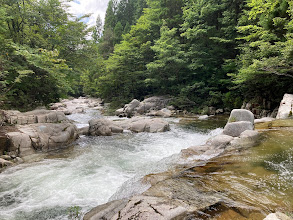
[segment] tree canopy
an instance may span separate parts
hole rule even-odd
[[[133,98],[141,99],[148,95],[168,95],[174,97],[174,105],[179,108],[186,109],[198,112],[206,106],[233,108],[240,107],[243,100],[250,101],[270,100],[276,104],[285,92],[293,92],[292,82],[293,78],[292,62],[293,50],[293,21],[293,0],[192,0],[109,0],[105,18],[97,17],[95,27],[89,27],[83,21],[89,14],[76,18],[67,12],[65,3],[60,0],[0,0],[0,82],[1,94],[0,99],[2,107],[9,106],[31,108],[38,105],[44,105],[70,95],[88,95],[102,97],[109,101],[126,102]]]

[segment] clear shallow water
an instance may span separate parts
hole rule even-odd
[[[197,132],[172,124],[171,131],[164,133],[142,133],[138,134],[126,133],[121,134],[110,137],[81,137],[77,142],[75,147],[65,153],[56,154],[40,162],[20,165],[16,167],[13,167],[0,174],[0,219],[6,220],[43,219],[68,219],[68,207],[80,206],[83,213],[100,204],[106,203],[109,199],[118,189],[123,192],[123,197],[135,192],[143,191],[147,187],[140,184],[135,184],[129,190],[127,187],[141,177],[148,173],[159,172],[167,169],[170,164],[176,160],[175,155],[170,159],[163,159],[175,154],[179,153],[181,149],[196,145],[203,144],[208,138],[222,131],[220,129],[212,130],[207,133]],[[79,114],[71,115],[69,118],[76,121],[80,127],[84,126],[88,120],[94,117],[100,117],[100,115],[94,111],[90,111],[85,114]],[[128,184],[122,184],[127,181]],[[126,190],[122,190],[124,186]]]

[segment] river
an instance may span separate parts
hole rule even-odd
[[[85,213],[94,207],[116,198],[126,197],[132,194],[144,191],[149,186],[141,184],[138,180],[143,176],[150,173],[154,173],[166,170],[171,164],[176,162],[176,155],[184,148],[205,143],[207,139],[221,132],[221,128],[211,129],[199,129],[194,126],[182,126],[178,124],[178,119],[169,119],[171,126],[171,131],[163,133],[143,133],[135,134],[127,132],[109,137],[89,137],[81,136],[72,147],[58,152],[51,153],[42,161],[23,164],[9,168],[0,174],[0,220],[29,220],[68,219],[69,209],[75,206],[81,207],[81,213]],[[75,120],[78,127],[86,126],[88,119],[102,117],[97,111],[89,110],[84,114],[71,114],[69,118]]]

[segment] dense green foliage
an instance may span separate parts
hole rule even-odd
[[[93,61],[97,56],[97,50],[95,45],[90,41],[86,39],[89,32],[87,25],[80,21],[82,18],[77,19],[68,14],[64,5],[58,0],[12,0],[0,0],[0,82],[1,94],[0,99],[1,103],[7,107],[32,108],[38,105],[45,105],[69,94],[81,94],[82,88],[80,82],[80,76]]]
[[[173,104],[177,107],[197,111],[207,106],[234,108],[240,106],[243,100],[264,103],[264,100],[271,100],[273,108],[279,101],[284,93],[293,93],[292,83],[293,79],[293,20],[293,0],[287,0],[117,0],[109,0],[103,27],[101,18],[97,17],[96,26],[89,28],[81,20],[87,16],[76,18],[67,13],[65,5],[59,0],[0,0],[0,87],[2,91],[0,101],[18,107],[22,106],[47,104],[67,95],[91,95],[122,103],[134,98],[140,99],[148,95],[169,95],[174,97]]]

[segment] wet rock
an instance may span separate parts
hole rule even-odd
[[[153,119],[143,119],[131,122],[130,122],[129,126],[130,124],[129,130],[130,130],[137,133],[140,132],[149,132],[153,133],[160,132],[164,132],[170,130],[168,122],[162,120],[157,118]]]
[[[95,136],[110,136],[112,135],[112,131],[111,131],[110,127],[113,122],[110,121],[105,119],[93,119],[89,121],[89,134]]]
[[[134,118],[126,120],[118,121],[112,121],[105,119],[94,119],[90,121],[89,122],[89,134],[92,135],[105,136],[109,136],[113,134],[111,133],[121,133],[125,130],[129,130],[136,133],[145,132],[149,132],[153,133],[160,132],[164,132],[169,130],[169,123],[161,119],[156,118],[152,119],[146,118],[134,117]]]
[[[14,162],[20,164],[20,163],[24,163],[24,160],[22,158],[18,157],[17,156],[14,160]]]
[[[246,130],[253,130],[254,128],[253,124],[251,122],[245,121],[239,121],[237,122],[227,123],[225,127],[224,128],[223,134],[228,135],[234,137],[239,137],[242,132]]]
[[[214,137],[207,142],[207,144],[214,146],[217,148],[223,148],[227,146],[234,138],[232,136],[226,135],[218,135]]]
[[[12,166],[13,164],[13,162],[5,160],[5,159],[0,158],[0,167],[2,168],[6,166]]]
[[[89,126],[85,126],[87,127],[78,128],[78,134],[81,135],[88,135],[89,133]]]
[[[128,200],[124,199],[126,200],[118,200],[107,203],[97,207],[93,209],[85,215],[83,219],[86,220],[91,220],[112,219],[113,216],[122,209],[126,206]]]
[[[257,140],[259,136],[259,132],[254,130],[246,130],[240,134],[240,138],[245,139],[243,138],[249,139],[254,142],[255,141]]]
[[[263,219],[265,220],[293,220],[293,218],[290,217],[280,212],[275,212],[277,213],[272,213],[266,216],[267,217]]]
[[[181,150],[181,157],[186,158],[196,155],[199,155],[204,153],[214,147],[210,146],[212,145],[205,144],[207,145],[193,146],[186,149]]]
[[[207,115],[202,115],[201,117],[200,115],[198,119],[201,120],[206,120],[210,117]]]
[[[70,123],[61,123],[57,124],[49,123],[44,124],[34,124],[18,126],[18,132],[9,132],[6,134],[9,143],[7,149],[10,154],[14,154],[21,157],[27,156],[33,154],[37,151],[45,152],[67,146],[68,145],[75,141],[78,136],[76,126]]]
[[[11,156],[7,155],[1,155],[0,158],[6,160],[12,160]]]
[[[18,155],[23,156],[34,153],[33,147],[32,146],[32,142],[29,135],[21,132],[10,132],[6,134],[10,143],[9,146],[9,152],[15,152],[17,156]]]
[[[285,94],[280,104],[276,118],[279,119],[286,119],[290,117],[292,117],[293,99],[293,94]]]

